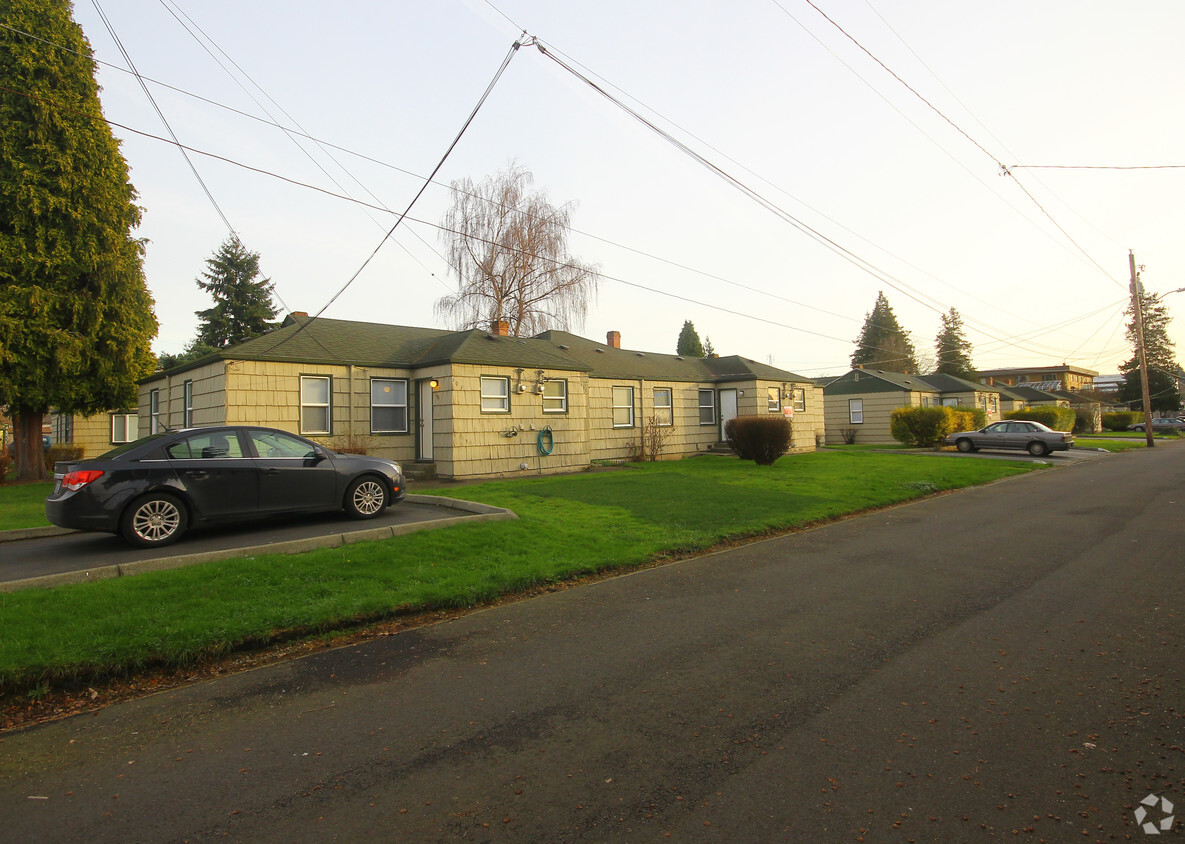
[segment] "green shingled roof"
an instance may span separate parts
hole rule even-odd
[[[810,379],[800,375],[736,356],[717,358],[703,358],[664,354],[617,348],[566,332],[553,330],[537,335],[539,339],[548,341],[565,354],[585,364],[593,377],[699,382],[725,381],[757,378],[762,380],[809,383]]]
[[[807,383],[806,377],[741,357],[695,358],[614,348],[567,332],[551,330],[530,338],[499,336],[478,329],[455,331],[309,317],[302,314],[288,316],[279,329],[174,370],[178,373],[216,359],[270,361],[296,363],[336,363],[375,367],[412,368],[451,363],[542,368],[552,370],[586,371],[595,377],[700,382],[717,382],[756,378],[761,380]]]

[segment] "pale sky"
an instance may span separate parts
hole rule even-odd
[[[438,229],[455,178],[482,179],[516,158],[555,203],[574,201],[570,251],[605,274],[580,334],[597,340],[616,329],[627,348],[670,353],[687,318],[720,354],[738,354],[810,376],[845,372],[864,318],[882,289],[922,358],[931,357],[942,313],[953,306],[963,315],[979,369],[1070,362],[1109,374],[1130,354],[1123,337],[1130,248],[1153,293],[1185,287],[1185,168],[1185,155],[1184,3],[1179,0],[997,0],[796,0],[595,0],[453,0],[328,3],[303,0],[77,0],[74,13],[96,52],[104,113],[113,123],[145,211],[146,273],[160,323],[157,352],[180,352],[196,333],[196,312],[212,303],[194,282],[229,230],[176,146],[138,134],[168,135],[100,17],[100,8],[182,144],[231,161],[190,153],[210,195],[272,280],[286,309],[317,313],[364,264],[400,212],[420,189],[523,30],[782,211],[777,215],[728,185],[532,47],[519,49],[486,103],[410,216],[326,313],[327,317],[440,328],[433,302],[453,287]],[[1009,178],[997,164],[1160,168],[1156,169],[1013,169]],[[256,171],[263,171],[380,207],[373,209]],[[1185,353],[1185,321],[1176,321],[1171,336]],[[1173,314],[1185,307],[1185,293],[1165,299]],[[831,246],[801,232],[786,216],[818,232]],[[928,107],[869,53],[946,116]],[[271,121],[315,137],[294,139]]]

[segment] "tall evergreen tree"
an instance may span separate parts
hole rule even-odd
[[[916,374],[919,370],[915,350],[908,333],[901,328],[883,292],[879,292],[872,312],[866,315],[866,320],[856,341],[856,349],[851,358],[851,365],[911,374]]]
[[[1167,332],[1171,319],[1166,306],[1156,295],[1141,291],[1140,297],[1143,321],[1144,344],[1149,373],[1150,402],[1152,411],[1178,411],[1181,406],[1181,397],[1177,387],[1176,374],[1180,368],[1175,356],[1175,345]],[[1143,410],[1142,387],[1140,377],[1134,303],[1129,303],[1126,312],[1129,319],[1126,330],[1127,339],[1133,350],[1131,358],[1120,366],[1120,370],[1126,377],[1120,393],[1120,399],[1134,409]]]
[[[963,322],[959,313],[953,306],[947,314],[941,315],[942,329],[936,338],[935,344],[937,360],[936,372],[975,381],[977,374],[971,360],[971,343],[966,339]]]
[[[135,406],[137,396],[136,380],[153,369],[150,343],[158,328],[142,268],[143,243],[130,234],[141,219],[125,161],[101,111],[91,48],[72,16],[69,0],[4,0],[0,9],[0,161],[0,404],[8,404],[14,420],[18,480],[35,480],[47,477],[40,446],[43,415],[51,408],[83,414]]]
[[[690,357],[704,357],[706,353],[692,321],[686,320],[678,336],[676,354]]]
[[[236,235],[232,235],[224,241],[215,255],[206,261],[207,269],[196,282],[201,289],[210,293],[216,302],[212,308],[196,312],[200,319],[198,334],[190,348],[210,347],[219,348],[243,342],[269,331],[278,312],[272,302],[273,285],[270,279],[260,277],[259,254],[246,249]]]

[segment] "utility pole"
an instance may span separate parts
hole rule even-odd
[[[1142,290],[1139,281],[1133,252],[1129,249],[1130,286],[1133,302],[1133,309],[1135,321],[1138,358],[1140,370],[1144,419],[1144,429],[1147,447],[1154,448],[1154,441],[1151,420],[1150,393],[1148,371],[1144,339],[1142,305]]]

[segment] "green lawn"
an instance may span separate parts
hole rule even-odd
[[[44,502],[52,491],[53,485],[51,481],[39,483],[15,484],[0,485],[0,531],[49,525],[45,517]]]
[[[1074,449],[1099,449],[1111,452],[1118,452],[1136,449],[1147,448],[1144,435],[1139,434],[1137,439],[1126,438],[1120,439],[1109,438],[1109,435],[1075,435]]]
[[[0,593],[0,693],[21,693],[62,680],[89,680],[159,665],[185,666],[211,656],[296,636],[319,634],[423,609],[471,606],[535,586],[608,569],[622,569],[710,548],[726,541],[784,531],[851,513],[1027,472],[1037,466],[1008,461],[957,460],[858,451],[824,452],[782,458],[772,467],[710,456],[576,475],[491,482],[448,489],[447,495],[508,507],[521,519],[468,525],[302,554],[261,556],[45,590]],[[14,488],[1,487],[0,509]]]

